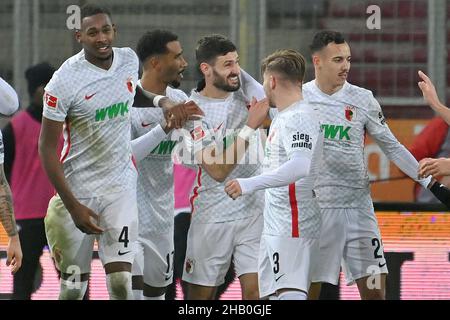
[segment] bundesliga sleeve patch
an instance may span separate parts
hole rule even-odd
[[[57,109],[57,105],[58,99],[57,97],[52,95],[47,92],[45,92],[44,99],[45,104],[48,108],[56,110]]]
[[[206,134],[202,127],[203,126],[197,126],[192,130],[191,135],[194,141],[198,141],[204,138]]]

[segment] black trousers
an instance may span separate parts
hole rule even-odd
[[[182,277],[187,246],[187,236],[190,224],[191,212],[182,212],[175,216],[174,229],[174,271],[173,282],[168,287],[166,293],[166,300],[174,300],[176,296],[176,280],[182,278]],[[225,281],[222,285],[218,287],[216,298],[217,300],[224,293],[230,284],[234,281],[235,277],[234,265],[231,263],[230,267],[225,277]],[[181,280],[181,284],[184,296],[186,296],[187,290],[187,285]]]
[[[19,230],[19,235],[23,256],[22,265],[18,272],[14,276],[14,282],[12,300],[30,300],[32,293],[38,289],[35,284],[35,278],[39,263],[39,259],[42,254],[44,246],[47,245],[47,241],[45,233],[44,220],[43,218],[41,219],[36,219],[18,220],[17,223]]]

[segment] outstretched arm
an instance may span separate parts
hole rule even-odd
[[[439,99],[434,85],[430,79],[426,74],[421,71],[418,71],[419,77],[423,80],[417,83],[422,92],[423,96],[426,101],[434,111],[438,113],[449,125],[450,123],[450,109],[445,106]]]
[[[260,175],[248,178],[235,179],[227,182],[224,191],[234,200],[242,195],[250,194],[256,191],[271,188],[286,186],[297,181],[298,180],[309,175],[311,163],[311,157],[306,156],[300,152],[294,152],[290,160],[289,160],[273,171],[267,172]]]

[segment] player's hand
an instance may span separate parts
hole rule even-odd
[[[248,115],[247,126],[248,126],[253,129],[256,129],[260,127],[266,119],[270,108],[268,99],[266,98],[259,101],[258,101],[253,96],[248,113]]]
[[[164,102],[163,109],[164,114],[167,124],[173,128],[177,129],[182,128],[186,121],[194,119],[198,119],[199,116],[204,116],[203,112],[196,103],[192,101],[189,101],[185,103],[173,104],[173,102]]]
[[[227,182],[224,189],[225,191],[228,195],[230,197],[234,200],[238,198],[238,197],[242,195],[242,191],[239,182],[236,180],[231,180]]]
[[[436,159],[426,158],[419,161],[419,178],[424,178],[430,175],[435,178],[441,176],[450,176],[450,158],[442,158]]]
[[[104,230],[98,226],[99,216],[87,207],[79,203],[74,209],[70,211],[71,216],[77,228],[84,233],[89,234],[101,234]]]
[[[441,103],[439,99],[434,85],[427,75],[421,71],[420,70],[418,71],[419,77],[423,80],[417,83],[422,92],[425,100],[432,108],[441,104]]]
[[[6,264],[7,266],[11,266],[11,273],[14,274],[20,269],[22,262],[22,256],[23,258],[19,237],[18,233],[17,235],[10,237],[7,249],[7,257]]]

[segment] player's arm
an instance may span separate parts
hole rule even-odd
[[[136,161],[140,161],[150,154],[153,149],[156,148],[161,141],[166,138],[167,134],[171,131],[172,127],[167,123],[163,125],[159,124],[154,128],[148,132],[141,136],[131,141],[132,151],[134,157],[135,157]]]
[[[434,196],[450,209],[450,189],[446,187],[437,181],[433,179],[431,183],[430,191],[434,194]]]
[[[62,166],[59,160],[57,152],[57,147],[63,126],[63,122],[51,120],[43,116],[41,130],[39,140],[39,153],[42,164],[50,180],[70,214],[75,224],[82,232],[90,234],[99,234],[103,232],[103,230],[91,221],[91,216],[96,221],[98,221],[98,216],[91,210],[82,204],[75,198],[66,181]]]
[[[373,96],[371,96],[367,117],[366,128],[368,132],[374,139],[389,159],[396,164],[397,167],[411,178],[420,184],[425,188],[430,187],[431,177],[424,178],[420,179],[418,174],[419,170],[419,164],[412,154],[398,141],[389,128],[384,117],[379,104]]]
[[[139,108],[146,107],[159,107],[163,109],[164,116],[167,122],[171,124],[175,128],[182,128],[185,122],[198,116],[203,116],[204,114],[202,110],[192,101],[180,103],[176,103],[172,101],[167,97],[160,95],[156,95],[149,92],[145,92],[140,86],[136,86],[136,91],[133,104],[133,107]]]
[[[5,176],[3,168],[3,164],[0,164],[0,219],[3,226],[9,238],[7,250],[7,258],[6,265],[9,266],[11,265],[11,272],[16,273],[21,266],[22,260],[22,252],[18,232],[14,215],[12,197],[11,191],[8,183]]]
[[[231,180],[227,182],[224,190],[231,198],[235,199],[242,195],[250,194],[256,191],[271,188],[286,186],[297,181],[298,180],[309,175],[311,163],[311,157],[299,151],[295,151],[289,160],[276,169],[269,172],[266,172],[260,175],[248,178],[242,178]]]
[[[422,92],[423,96],[426,101],[434,111],[438,113],[449,125],[450,123],[450,109],[448,108],[440,101],[433,83],[426,74],[419,70],[418,75],[423,80],[417,83]]]
[[[242,179],[238,179],[227,182],[225,191],[231,198],[235,199],[241,195],[250,194],[256,191],[264,189],[286,186],[310,174],[311,163],[313,154],[316,148],[322,145],[323,141],[322,135],[320,132],[320,125],[316,119],[305,114],[297,114],[283,123],[280,135],[284,150],[290,159],[276,169],[253,177]],[[304,144],[299,144],[297,137],[302,137]]]
[[[244,155],[249,145],[250,138],[261,125],[266,117],[269,109],[268,99],[266,99],[259,101],[252,99],[251,106],[249,110],[248,118],[246,126],[242,128],[232,144],[224,150],[219,150],[215,144],[210,145],[197,153],[196,154],[197,162],[201,163],[201,167],[215,180],[219,182],[223,182],[236,166]]]
[[[247,97],[251,99],[254,98],[258,100],[262,100],[266,97],[262,84],[261,84],[243,69],[241,67],[240,71],[241,81],[242,82],[241,86],[244,93]]]
[[[5,81],[1,78],[0,79],[0,113],[4,115],[9,116],[11,115],[18,110],[19,106],[19,102],[17,94],[13,88]]]
[[[243,69],[241,67],[240,71],[241,83],[241,87],[244,94],[250,101],[255,97],[257,101],[265,99],[266,97],[263,86],[255,79]],[[269,113],[267,117],[263,123],[262,128],[270,128],[271,119],[273,119],[275,114],[276,114],[277,110],[276,108],[271,108]]]

